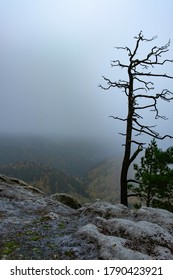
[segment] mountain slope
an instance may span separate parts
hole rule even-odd
[[[97,199],[106,200],[104,201],[118,202],[119,200],[119,183],[121,164],[121,159],[117,157],[117,158],[110,159],[106,160],[99,164],[89,172],[86,178],[87,186],[88,184],[88,189],[90,196],[92,200]]]
[[[116,152],[111,144],[107,141],[95,139],[85,139],[63,138],[48,138],[27,136],[0,136],[0,164],[10,164],[21,161],[29,161],[39,163],[53,167],[70,175],[75,176],[85,176],[92,166],[98,163],[111,155]]]
[[[43,191],[48,194],[53,194],[59,192],[61,192],[77,196],[83,203],[89,199],[85,186],[81,178],[69,175],[50,166],[35,162],[30,162],[24,161],[26,162],[18,162],[10,164],[4,165],[0,165],[0,174],[4,174],[8,176],[15,177],[25,181],[29,184],[35,186]]]

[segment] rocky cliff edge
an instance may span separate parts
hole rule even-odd
[[[78,207],[70,207],[70,203],[66,203],[63,196],[63,203],[56,198],[60,196],[48,196],[39,190],[17,179],[0,175],[0,259],[76,259],[80,260],[89,259],[106,259],[110,260],[117,259],[137,260],[146,259],[173,259],[173,214],[165,210],[143,207],[137,211],[131,210],[124,206],[119,204],[115,205],[101,201],[97,201],[93,203],[88,203],[82,206],[77,203]]]

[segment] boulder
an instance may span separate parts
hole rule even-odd
[[[68,194],[64,193],[58,193],[54,194],[50,197],[53,197],[51,198],[58,201],[74,209],[78,209],[79,208],[82,206],[78,201],[77,199]]]

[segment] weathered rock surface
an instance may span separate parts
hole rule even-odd
[[[66,205],[74,209],[77,209],[81,207],[82,205],[79,203],[77,199],[68,194],[62,193],[56,193],[52,195],[51,198],[60,202],[61,202]]]
[[[165,210],[143,207],[137,211],[131,210],[121,204],[113,205],[106,202],[98,201],[94,203],[88,203],[77,209],[74,209],[46,195],[37,189],[28,185],[22,181],[4,176],[0,176],[0,259],[103,259],[173,259],[173,214]]]

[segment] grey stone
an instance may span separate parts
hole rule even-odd
[[[156,259],[173,260],[173,214],[165,210],[143,207],[138,210],[132,210],[120,204],[115,205],[102,201],[97,201],[93,203],[88,203],[82,206],[73,198],[70,203],[64,202],[59,198],[61,194],[49,196],[20,180],[0,175],[0,259],[67,259],[85,260],[90,259],[102,259],[115,260],[120,259],[135,260]],[[62,194],[67,198],[70,198],[67,194]]]

